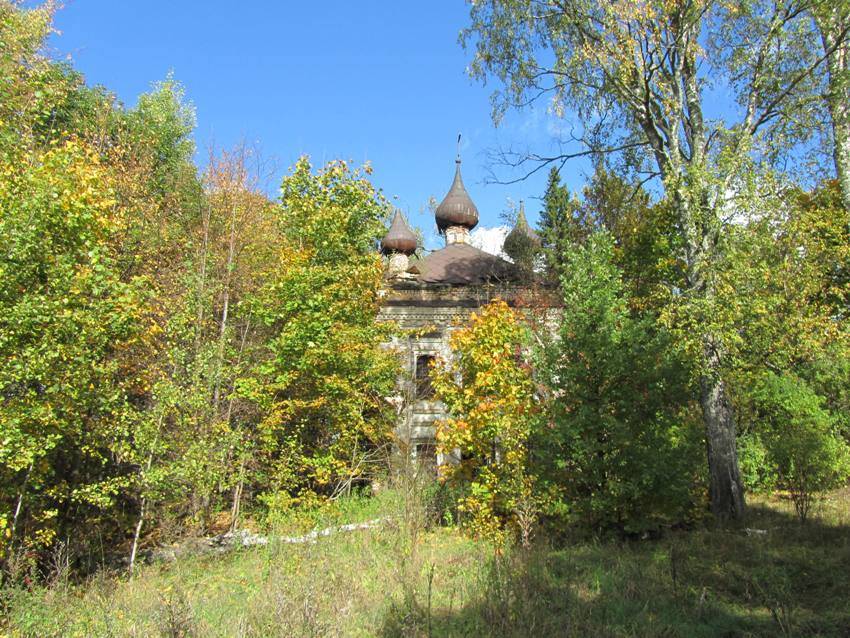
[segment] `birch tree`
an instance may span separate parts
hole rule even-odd
[[[832,127],[833,159],[844,206],[850,211],[850,39],[847,35],[850,31],[850,3],[846,0],[820,0],[814,3],[812,13],[821,41],[828,71],[828,82],[826,97]]]
[[[674,210],[686,276],[681,298],[690,307],[688,332],[695,335],[695,350],[700,357],[699,394],[707,442],[711,509],[721,519],[742,517],[746,505],[737,460],[735,415],[724,376],[724,347],[721,327],[712,321],[715,286],[712,267],[721,249],[726,223],[752,202],[757,170],[783,156],[795,135],[804,136],[799,110],[822,73],[824,56],[813,53],[807,3],[790,0],[724,4],[710,0],[629,0],[614,3],[585,0],[490,0],[472,4],[470,27],[461,34],[461,42],[474,51],[470,72],[479,79],[495,78],[501,83],[493,98],[495,119],[509,109],[548,99],[554,116],[572,115],[577,122],[570,139],[578,145],[576,151],[508,157],[518,164],[561,164],[580,156],[605,154],[622,156],[646,180],[657,184]],[[717,95],[732,95],[735,99],[717,109]]]

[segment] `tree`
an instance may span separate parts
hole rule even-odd
[[[503,251],[514,263],[517,274],[523,281],[530,282],[536,277],[535,273],[541,269],[543,256],[542,251],[542,242],[539,236],[529,225],[525,215],[524,205],[521,201],[519,209],[513,228],[506,236],[503,243]]]
[[[521,537],[527,545],[539,506],[536,480],[530,465],[530,442],[538,417],[530,368],[522,353],[528,341],[528,334],[519,317],[502,300],[495,300],[471,316],[468,324],[451,334],[452,361],[441,361],[431,373],[437,397],[445,403],[451,417],[438,425],[437,438],[440,451],[449,458],[459,452],[457,463],[442,466],[443,478],[465,488],[465,495],[459,504],[460,509],[470,516],[468,526],[474,534],[490,539],[498,545],[511,538]]]
[[[604,153],[627,155],[634,166],[658,180],[675,214],[684,267],[684,296],[691,305],[701,361],[699,391],[706,433],[712,510],[719,518],[738,518],[744,513],[744,495],[737,462],[734,411],[723,375],[725,348],[720,331],[711,321],[714,288],[713,269],[721,248],[725,225],[734,208],[743,208],[760,166],[758,159],[788,151],[788,123],[797,114],[786,112],[821,65],[795,37],[806,28],[797,6],[784,1],[758,7],[746,33],[745,45],[707,48],[702,44],[725,43],[727,34],[743,34],[733,27],[736,8],[706,1],[598,3],[585,0],[565,0],[552,3],[534,0],[476,2],[471,9],[471,25],[461,38],[467,44],[474,41],[473,74],[481,79],[495,75],[505,88],[495,96],[497,118],[503,109],[550,96],[557,114],[571,107],[584,124],[581,139],[589,148],[540,161],[563,161],[575,156]],[[725,81],[737,97],[728,120],[707,118],[705,92],[708,66],[716,81]]]
[[[545,456],[546,477],[559,486],[567,508],[579,522],[597,529],[613,528],[634,533],[685,520],[690,514],[700,485],[697,459],[701,442],[692,417],[689,382],[690,373],[682,347],[675,347],[672,336],[651,314],[633,317],[629,297],[614,261],[614,243],[607,231],[596,231],[581,245],[573,245],[564,252],[563,309],[557,336],[544,333],[539,336],[538,375],[552,397],[545,407],[551,426],[538,454]]]
[[[3,443],[0,447],[0,464],[5,504],[14,499],[11,532],[21,534],[26,545],[48,547],[58,535],[70,534],[78,523],[113,504],[127,483],[121,471],[115,472],[113,454],[138,416],[129,398],[138,379],[122,355],[153,327],[145,308],[145,280],[124,281],[111,240],[119,228],[107,170],[88,147],[72,139],[41,152],[0,155],[0,206],[4,212],[0,224],[0,235],[5,247],[0,260],[0,353],[5,363],[0,374],[0,425]]]
[[[52,4],[45,4],[32,10],[24,10],[9,0],[1,0],[0,5],[0,32],[4,45],[0,55],[0,120],[3,124],[0,134],[0,145],[7,147],[15,145],[24,148],[32,144],[39,123],[49,120],[56,97],[65,92],[65,87],[54,81],[51,64],[39,52],[51,30],[54,8]]]
[[[842,0],[814,0],[810,9],[819,33],[828,70],[828,82],[825,94],[832,128],[833,160],[844,207],[850,210],[850,105],[850,36],[850,4]]]
[[[215,509],[224,505],[224,492],[231,490],[231,526],[237,525],[242,501],[242,489],[255,443],[252,427],[258,418],[253,406],[236,396],[236,380],[250,367],[249,350],[255,345],[256,323],[239,302],[257,291],[261,273],[273,256],[274,231],[271,202],[259,192],[257,159],[250,149],[240,145],[233,150],[211,155],[203,179],[204,190],[196,213],[162,228],[168,240],[157,243],[164,253],[176,244],[185,250],[180,260],[168,266],[160,265],[157,291],[162,323],[156,358],[148,368],[151,388],[146,400],[145,417],[138,427],[127,452],[137,470],[133,496],[138,508],[130,556],[131,572],[146,519],[169,516],[207,526]],[[158,122],[180,121],[172,115],[181,113],[174,103],[170,110],[164,105],[159,109]],[[169,148],[162,156],[170,156],[175,149]],[[151,267],[145,259],[139,267]]]
[[[267,264],[262,286],[245,302],[262,327],[262,339],[255,353],[257,364],[238,381],[241,395],[257,404],[263,416],[257,426],[264,487],[273,499],[275,491],[296,499],[339,495],[383,468],[395,414],[385,397],[392,394],[398,371],[398,359],[380,345],[389,339],[389,327],[376,322],[383,267],[376,246],[391,208],[360,171],[351,169],[345,162],[333,162],[314,175],[308,160],[302,157],[282,183],[280,204],[274,210],[278,241],[274,260]]]
[[[602,162],[597,162],[593,173],[580,198],[570,194],[569,190],[560,183],[559,170],[555,165],[550,170],[549,179],[543,199],[544,207],[541,216],[540,234],[544,239],[544,252],[550,275],[556,280],[561,278],[564,253],[572,249],[574,244],[584,244],[593,233],[605,229],[611,234],[615,245],[615,262],[623,272],[624,281],[631,291],[630,299],[635,308],[662,308],[664,301],[669,301],[671,288],[681,288],[681,265],[675,256],[676,238],[675,225],[669,206],[664,203],[652,204],[649,195],[640,183],[633,183]]]
[[[173,507],[193,449],[215,450],[209,438],[200,443],[195,420],[186,417],[203,393],[179,393],[187,359],[180,325],[188,304],[183,269],[203,197],[192,161],[194,116],[178,84],[170,78],[140,98],[135,109],[125,109],[103,88],[90,89],[69,64],[52,62],[40,52],[51,27],[53,4],[26,11],[16,3],[0,2],[1,76],[0,85],[0,196],[4,199],[0,233],[4,243],[3,346],[16,365],[3,369],[0,427],[8,444],[0,460],[2,512],[12,519],[12,543],[44,557],[53,541],[69,539],[78,560],[93,564],[102,558],[102,543],[118,546],[128,532],[134,531],[134,554],[144,518],[161,502]],[[195,492],[198,482],[179,493]]]
[[[846,358],[850,352],[850,335],[846,327],[850,282],[847,266],[850,255],[850,216],[841,205],[837,187],[833,182],[813,194],[790,190],[772,202],[763,202],[764,216],[732,228],[728,234],[724,256],[717,269],[718,323],[729,326],[726,339],[731,365],[737,372],[760,376],[765,368],[775,371],[788,371],[806,377],[803,368],[825,358],[832,357],[831,352],[845,352],[838,358]]]
[[[730,326],[726,333],[729,375],[740,417],[740,433],[746,459],[746,478],[752,486],[762,490],[779,484],[799,491],[801,507],[817,490],[813,487],[826,477],[829,464],[807,466],[817,449],[839,451],[831,436],[848,432],[847,407],[850,403],[850,339],[846,319],[850,289],[847,268],[850,258],[850,220],[841,203],[838,185],[833,180],[810,194],[791,189],[773,201],[763,200],[764,215],[730,230],[724,257],[718,268],[718,323]],[[792,481],[789,470],[805,466],[812,482],[797,474]],[[786,459],[780,465],[775,458],[778,453]]]
[[[543,208],[540,214],[539,232],[542,242],[542,250],[548,275],[553,281],[558,279],[562,263],[560,256],[565,246],[582,238],[583,228],[577,217],[581,211],[581,203],[561,182],[559,169],[553,165],[549,172],[546,189],[543,196]]]

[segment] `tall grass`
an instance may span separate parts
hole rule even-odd
[[[519,549],[498,555],[485,544],[465,538],[456,528],[434,525],[438,512],[420,495],[429,491],[420,484],[401,484],[376,500],[357,499],[340,504],[340,512],[315,514],[317,524],[384,517],[381,527],[322,538],[307,544],[272,543],[266,547],[239,550],[225,555],[188,557],[173,563],[143,566],[133,579],[103,573],[79,586],[58,579],[51,587],[3,590],[1,635],[42,637],[59,636],[374,636],[389,637],[485,636],[850,636],[850,493],[834,493],[820,511],[820,518],[800,526],[787,500],[771,499],[753,505],[747,529],[709,528],[673,531],[658,539],[637,541],[618,539],[583,540],[555,548],[543,539],[527,551]]]

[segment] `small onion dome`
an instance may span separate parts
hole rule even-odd
[[[393,253],[400,253],[408,256],[414,253],[418,245],[418,241],[417,237],[408,225],[401,213],[397,210],[387,233],[381,241],[381,252],[386,255]]]
[[[524,207],[521,203],[517,221],[514,227],[504,240],[503,249],[504,253],[510,257],[514,263],[523,268],[532,268],[535,257],[541,247],[541,241],[539,237],[529,226],[525,217]]]
[[[521,234],[529,239],[533,245],[537,247],[541,246],[541,240],[537,233],[529,226],[525,214],[524,203],[520,201],[520,208],[515,226],[507,236],[505,240],[505,244],[517,241]]]
[[[461,176],[460,165],[461,161],[457,158],[455,176],[451,188],[436,210],[435,215],[437,225],[441,233],[451,226],[457,226],[464,227],[470,230],[477,225],[479,217],[477,208],[466,191]]]

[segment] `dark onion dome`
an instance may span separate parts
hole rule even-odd
[[[464,227],[471,230],[478,224],[479,216],[477,208],[471,199],[464,186],[461,175],[460,166],[461,162],[459,157],[456,161],[456,171],[451,188],[436,210],[435,215],[437,226],[442,234],[448,227],[457,226]]]
[[[387,233],[381,241],[381,251],[384,255],[388,255],[392,253],[400,253],[409,256],[414,253],[418,245],[418,241],[417,237],[408,225],[400,211],[396,210],[393,220]]]

